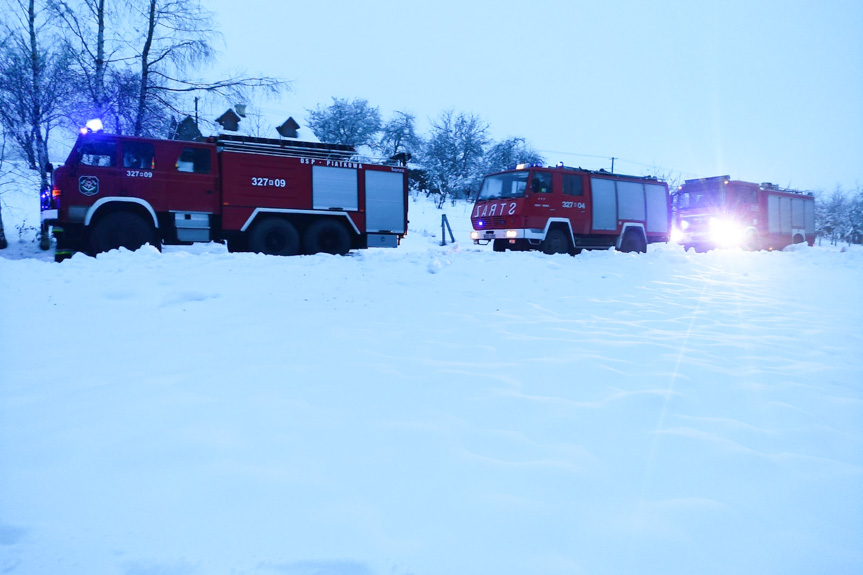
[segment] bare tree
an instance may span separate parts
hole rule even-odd
[[[269,77],[233,77],[215,82],[207,82],[190,79],[187,73],[192,67],[211,61],[215,55],[211,42],[216,35],[211,14],[202,7],[200,0],[137,0],[143,23],[143,42],[136,50],[139,75],[139,85],[133,134],[137,135],[153,131],[153,120],[158,121],[162,112],[167,111],[183,114],[175,97],[179,94],[193,92],[208,92],[235,99],[245,100],[243,92],[252,89],[261,89],[274,95],[288,87],[287,82]]]
[[[306,123],[318,139],[324,142],[349,145],[356,147],[365,145],[371,147],[375,147],[375,137],[381,129],[381,121],[379,108],[369,106],[368,101],[363,99],[355,99],[350,101],[333,97],[333,104],[325,108],[319,106],[314,110],[307,110],[309,115]]]
[[[850,241],[854,243],[863,243],[863,186],[858,184],[855,192],[850,201],[849,218],[851,226]]]
[[[4,131],[2,134],[2,140],[0,140],[0,249],[6,249],[8,246],[8,242],[5,236],[5,233],[3,225],[2,212],[2,192],[6,182],[4,182],[2,178],[6,175],[3,169],[4,160],[5,162],[6,139],[6,135]]]
[[[484,156],[484,160],[483,164],[485,173],[490,173],[510,168],[518,164],[523,163],[531,164],[544,162],[543,156],[528,144],[524,138],[509,138],[491,146]]]
[[[822,193],[816,194],[816,231],[820,236],[829,238],[831,245],[836,245],[842,240],[850,241],[849,237],[853,234],[852,211],[852,202],[839,186],[827,197]]]
[[[488,125],[477,116],[463,113],[456,115],[451,109],[441,113],[437,119],[432,121],[432,129],[419,162],[427,171],[431,190],[439,193],[438,206],[441,207],[447,198],[456,199],[462,196],[469,197],[473,189],[477,188],[482,176],[482,162],[486,147],[490,142],[488,135]]]
[[[381,135],[377,145],[378,150],[386,157],[392,157],[399,153],[414,154],[419,151],[423,143],[421,138],[416,134],[415,125],[415,116],[406,112],[396,111],[391,119],[381,128]]]
[[[118,10],[116,0],[49,0],[48,6],[60,20],[65,30],[64,41],[75,62],[68,81],[74,85],[74,94],[78,97],[70,113],[72,123],[79,127],[87,120],[98,116],[106,127],[117,133],[123,133],[125,128],[120,111],[121,93],[130,91],[130,83],[124,80],[122,74],[118,74],[118,66],[127,64],[131,59],[123,53],[121,42],[117,39],[124,28],[123,19],[124,10]],[[108,28],[107,22],[111,22],[111,29]]]
[[[10,15],[12,19],[4,25],[4,38],[0,48],[0,121],[31,168],[40,171],[43,185],[47,185],[48,144],[51,130],[56,126],[62,115],[62,105],[67,94],[67,88],[63,81],[63,73],[68,67],[68,53],[61,49],[53,51],[45,46],[56,46],[55,38],[49,35],[50,13],[33,0],[17,0]]]
[[[147,0],[143,5],[145,22],[143,43],[138,54],[140,76],[133,133],[139,135],[145,132],[145,121],[159,116],[160,111],[174,107],[172,102],[168,101],[167,95],[157,84],[159,80],[171,80],[169,68],[181,73],[190,65],[209,60],[212,56],[212,49],[209,40],[213,33],[208,16],[197,2],[185,0]],[[160,103],[162,110],[155,109]]]
[[[40,178],[40,189],[49,187],[48,170],[48,145],[51,131],[61,119],[69,88],[64,74],[69,67],[69,55],[50,30],[52,14],[43,4],[37,5],[36,0],[17,0],[10,14],[11,20],[4,24],[4,38],[0,50],[0,121],[32,169],[38,171]],[[40,245],[44,250],[51,246],[47,228],[43,226]]]
[[[276,95],[289,88],[288,82],[273,78],[236,75],[214,82],[193,78],[195,72],[214,59],[213,42],[218,36],[210,13],[203,8],[201,0],[134,0],[123,2],[116,0],[49,0],[52,9],[63,21],[70,33],[69,42],[76,57],[75,71],[79,79],[80,92],[86,95],[74,120],[79,124],[87,118],[100,117],[105,125],[117,133],[132,133],[136,135],[161,135],[173,116],[182,117],[190,113],[188,98],[181,98],[185,94],[208,93],[234,101],[247,100],[250,93],[261,91]]]

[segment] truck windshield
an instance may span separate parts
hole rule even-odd
[[[83,141],[77,151],[78,157],[78,164],[90,166],[113,167],[116,162],[116,141],[110,140]]]
[[[711,190],[685,191],[677,193],[678,208],[684,209],[707,208],[725,206],[727,193],[725,189],[713,189]]]
[[[482,200],[524,197],[527,186],[529,171],[519,171],[485,177],[477,199]]]

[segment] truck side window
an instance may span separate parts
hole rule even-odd
[[[210,149],[186,147],[183,148],[176,164],[177,170],[181,172],[196,173],[210,173],[211,163]]]
[[[583,185],[581,176],[569,175],[563,175],[563,192],[565,195],[578,196],[583,196]]]
[[[734,195],[736,199],[738,204],[757,204],[757,195],[755,190],[750,190],[735,190]]]
[[[540,172],[535,172],[532,174],[531,193],[552,193],[552,176],[550,173]]]
[[[116,150],[116,141],[94,141],[84,143],[80,148],[80,159],[79,164],[82,165],[102,167],[111,167],[115,166]]]
[[[155,156],[154,145],[150,143],[140,142],[123,142],[123,167],[128,168],[151,170],[155,169]]]

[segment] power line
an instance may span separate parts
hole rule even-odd
[[[611,161],[613,170],[614,162],[621,162],[639,166],[655,170],[660,170],[666,172],[674,172],[682,175],[697,176],[694,172],[685,171],[673,168],[667,168],[653,164],[648,164],[627,159],[609,155],[604,156],[600,155],[583,154],[554,150],[537,150],[545,154],[557,154],[566,156],[582,158],[601,159]]]

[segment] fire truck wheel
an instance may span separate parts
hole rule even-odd
[[[90,234],[90,251],[91,255],[123,247],[132,251],[136,250],[148,243],[158,248],[153,226],[141,217],[129,212],[113,212],[98,221]]]
[[[350,236],[344,225],[330,218],[325,218],[314,221],[306,230],[304,236],[304,245],[306,253],[311,254],[322,252],[337,255],[343,255],[347,254],[351,246]]]
[[[559,228],[552,228],[547,234],[541,245],[542,251],[546,254],[550,254],[569,253],[570,249],[569,240],[564,232]]]
[[[300,250],[299,234],[295,226],[288,220],[281,218],[267,218],[256,224],[250,234],[248,243],[250,251],[265,254],[286,256],[297,255]]]
[[[227,240],[227,249],[229,253],[240,253],[249,251],[247,244],[247,238],[231,238]]]
[[[621,242],[620,251],[627,252],[646,253],[646,247],[644,239],[641,234],[635,231],[627,231]]]
[[[504,252],[506,249],[508,244],[508,240],[502,239],[494,239],[493,242],[493,252]]]

